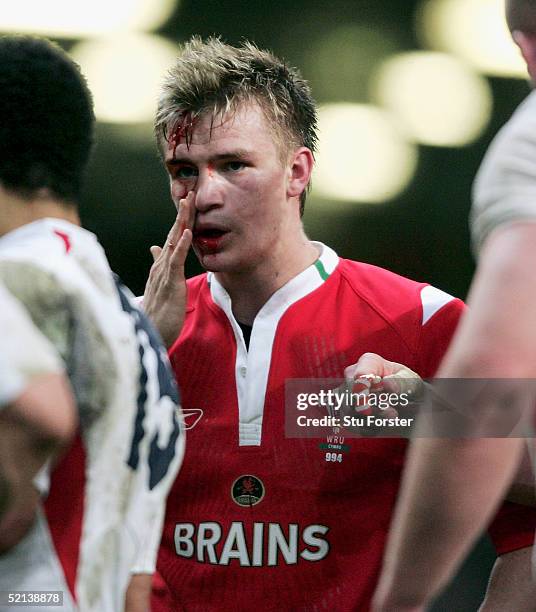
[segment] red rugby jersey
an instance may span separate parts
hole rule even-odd
[[[240,328],[232,316],[230,298],[211,273],[188,280],[187,322],[169,354],[180,386],[190,428],[184,465],[170,493],[157,569],[170,589],[169,599],[153,596],[153,611],[184,610],[189,612],[228,611],[368,610],[378,576],[384,547],[399,484],[406,445],[404,439],[337,439],[343,449],[340,461],[327,461],[326,439],[291,439],[285,437],[284,392],[287,378],[342,378],[344,369],[368,350],[408,366],[424,377],[433,376],[452,336],[464,303],[426,284],[414,282],[373,266],[341,259],[326,246],[320,260],[274,294],[256,317],[247,352]],[[495,523],[496,545],[501,552],[532,544],[536,522],[533,510],[509,505],[516,518]]]

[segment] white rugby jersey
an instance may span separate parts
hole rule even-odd
[[[35,326],[22,305],[0,283],[0,408],[17,398],[34,378],[42,375],[61,372],[63,370],[60,359],[54,348]]]
[[[82,530],[74,591],[81,612],[115,612],[123,609],[125,593],[131,573],[153,573],[160,538],[166,497],[184,453],[184,439],[177,394],[164,349],[146,318],[134,305],[131,294],[118,283],[111,272],[103,250],[93,234],[63,220],[43,219],[14,230],[0,239],[0,279],[27,308],[35,324],[54,345],[63,360],[77,400],[86,459]],[[20,571],[12,572],[10,561],[3,558],[0,562],[0,590],[35,589],[31,575]],[[50,546],[47,555],[56,556]]]
[[[536,91],[533,91],[520,105],[509,120],[498,133],[488,149],[477,174],[473,187],[473,201],[470,220],[474,250],[477,256],[486,238],[496,227],[517,221],[536,221]]]

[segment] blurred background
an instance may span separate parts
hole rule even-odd
[[[297,66],[310,82],[320,110],[320,143],[312,190],[306,205],[305,224],[309,237],[328,243],[342,256],[379,265],[418,280],[427,281],[463,299],[474,269],[467,225],[472,180],[488,143],[529,90],[524,64],[509,37],[504,20],[502,0],[333,0],[329,3],[312,0],[91,0],[18,0],[1,6],[0,31],[43,34],[55,40],[79,62],[94,94],[98,122],[97,143],[87,179],[81,211],[84,225],[99,234],[113,267],[135,293],[141,294],[151,262],[150,245],[162,244],[175,215],[152,133],[152,119],[159,82],[172,62],[179,44],[193,34],[217,35],[234,44],[247,37]],[[455,583],[434,609],[476,611],[494,555],[490,543],[483,541]],[[188,256],[188,276],[200,271],[194,256]]]

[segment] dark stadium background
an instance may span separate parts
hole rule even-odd
[[[494,98],[493,117],[484,133],[474,144],[461,148],[419,147],[419,161],[416,175],[403,194],[387,204],[361,204],[341,210],[338,206],[317,208],[313,197],[306,207],[305,224],[309,237],[328,243],[342,256],[379,265],[415,279],[429,282],[459,297],[465,298],[474,267],[470,251],[467,224],[472,180],[488,143],[528,91],[527,83],[519,79],[489,78]],[[333,0],[329,3],[307,0],[277,1],[233,0],[182,0],[174,15],[158,32],[171,40],[181,42],[193,34],[207,35],[218,34],[229,42],[237,42],[246,37],[284,57],[310,79],[318,103],[342,101],[364,102],[357,87],[331,93],[329,85],[317,82],[310,68],[315,59],[311,54],[318,36],[340,25],[380,25],[394,32],[403,50],[419,49],[413,26],[414,3],[409,0],[384,0],[377,2],[358,0]],[[83,223],[97,233],[108,253],[113,268],[136,293],[142,293],[151,260],[149,246],[163,242],[174,217],[174,210],[168,194],[167,180],[159,161],[154,142],[137,136],[138,127],[132,127],[130,136],[124,127],[98,124],[98,140],[87,181],[82,206]],[[477,609],[493,559],[491,543],[482,541],[465,569],[433,610],[468,611]],[[189,256],[187,273],[191,276],[199,271],[195,257]],[[340,57],[333,57],[333,78],[337,79]],[[366,71],[361,62],[356,68],[356,80]],[[60,41],[67,49],[70,43]]]

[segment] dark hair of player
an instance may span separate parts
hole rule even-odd
[[[66,204],[76,204],[79,199],[83,177],[93,142],[94,119],[92,99],[85,80],[78,67],[61,48],[45,39],[22,36],[0,36],[0,182],[4,188],[30,200],[39,190]]]

